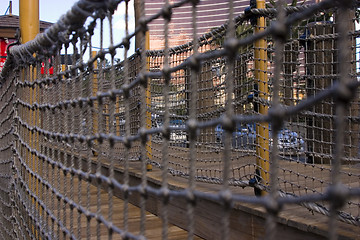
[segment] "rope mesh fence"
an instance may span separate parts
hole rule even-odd
[[[326,0],[316,4],[271,8],[249,9],[235,17],[231,11],[227,22],[198,38],[196,22],[197,4],[202,1],[183,0],[178,2],[166,1],[159,12],[148,18],[141,18],[134,32],[129,32],[129,1],[113,0],[79,0],[58,22],[26,44],[11,47],[1,75],[0,104],[0,239],[88,239],[92,238],[135,239],[174,239],[173,223],[186,230],[185,238],[209,238],[195,219],[199,207],[205,201],[216,203],[221,211],[212,219],[218,227],[208,226],[218,232],[214,239],[237,239],[233,229],[242,227],[233,224],[231,214],[244,203],[263,209],[266,220],[262,230],[252,236],[273,239],[281,234],[277,225],[284,209],[298,204],[309,219],[324,215],[329,222],[325,229],[330,239],[335,239],[347,229],[359,238],[360,210],[360,169],[359,34],[359,2]],[[183,6],[191,6],[193,21],[193,41],[180,46],[170,47],[166,37],[173,11]],[[147,25],[158,18],[164,18],[164,47],[161,51],[148,49],[146,38]],[[120,42],[113,41],[117,31],[112,16],[120,3],[124,12],[124,39]],[[174,202],[182,204],[182,223],[177,223],[171,211]],[[132,54],[130,47],[136,37],[141,39],[141,47]],[[148,229],[156,224],[161,232],[157,235]],[[159,216],[158,224],[149,212]]]

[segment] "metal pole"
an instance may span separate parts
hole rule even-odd
[[[152,125],[151,113],[149,110],[151,107],[151,84],[149,80],[148,83],[146,90],[146,128],[149,129],[153,126]],[[151,171],[152,169],[151,161],[152,159],[152,143],[151,141],[152,139],[150,135],[146,145],[146,149],[148,160],[147,167],[146,165],[147,171]],[[145,35],[145,49],[146,51],[150,49],[150,42],[149,31],[147,31]],[[149,71],[150,69],[150,60],[148,56],[146,59],[146,70]]]
[[[257,134],[257,149],[256,147],[257,159],[256,158],[258,172],[264,184],[268,186],[269,182],[269,124],[264,122],[257,124],[256,130]],[[255,78],[257,82],[258,86],[258,95],[260,99],[268,100],[269,94],[268,90],[267,67],[267,44],[266,39],[260,39],[255,42],[255,48],[254,52],[255,58]],[[266,22],[264,17],[259,17],[257,20],[257,25],[255,28],[255,34],[264,30],[266,26]],[[263,103],[259,103],[259,113],[265,115],[268,111],[268,107]],[[256,0],[257,8],[261,9],[265,8],[265,0]],[[261,191],[261,195],[265,195],[265,191]]]

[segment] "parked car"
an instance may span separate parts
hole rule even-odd
[[[298,133],[285,128],[284,128],[279,131],[278,136],[278,149],[280,154],[291,155],[305,155],[305,142]],[[235,130],[232,135],[232,147],[237,149],[252,150],[256,150],[256,128],[255,124],[248,124],[244,125],[238,124]],[[215,127],[215,132],[216,142],[222,145],[224,136],[224,130],[220,124]],[[270,138],[270,144],[272,146],[271,127],[269,132]]]
[[[174,130],[170,131],[170,141],[181,142],[185,143],[187,140],[187,132],[184,130]],[[177,127],[181,128],[185,127],[185,125],[183,126],[169,126],[172,127]]]
[[[170,133],[170,145],[183,146],[185,147],[187,143],[188,139],[188,135],[185,129],[185,123],[181,120],[175,119],[177,120],[170,120],[170,125],[169,127],[171,128]],[[160,128],[163,124],[163,122],[159,121],[155,121],[157,122],[153,122],[154,127]],[[160,139],[161,139],[161,134],[157,134],[157,138]]]

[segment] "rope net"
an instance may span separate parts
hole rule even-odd
[[[286,209],[296,204],[301,206],[300,214],[310,218],[324,217],[328,224],[322,227],[308,227],[306,231],[333,238],[359,233],[360,195],[359,66],[358,2],[326,0],[316,4],[260,9],[252,8],[235,17],[233,3],[229,1],[229,17],[227,22],[199,37],[196,21],[198,1],[182,0],[171,5],[167,0],[154,15],[139,20],[134,32],[129,32],[129,1],[112,0],[102,1],[80,0],[56,23],[29,43],[11,47],[1,75],[0,102],[0,239],[79,239],[83,238],[146,239],[174,239],[177,233],[171,223],[185,229],[184,238],[236,239],[246,227],[232,218],[234,212],[247,204],[263,209],[264,225],[259,231],[248,232],[249,236],[273,239],[281,234],[275,225],[294,220],[285,214]],[[171,48],[166,37],[175,12],[185,6],[189,7],[192,18],[192,42]],[[145,38],[149,24],[163,18],[164,46],[161,50],[149,50]],[[210,223],[220,227],[203,231],[200,223],[201,207],[214,214]],[[114,10],[121,8],[125,17],[123,33],[114,27]],[[136,36],[140,47],[132,54],[131,48]],[[114,40],[119,34],[126,36],[119,43]],[[156,234],[150,228],[156,224],[159,230]],[[143,17],[144,3],[139,5]],[[214,205],[201,205],[207,201]]]

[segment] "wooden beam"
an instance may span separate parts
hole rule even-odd
[[[0,38],[15,38],[16,29],[12,28],[0,28]]]

